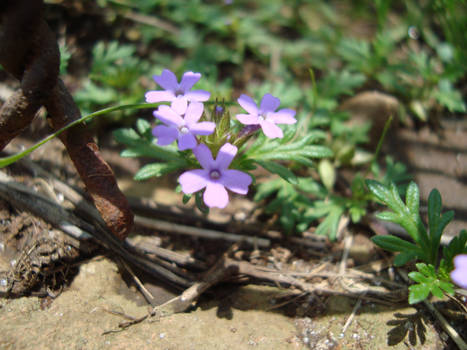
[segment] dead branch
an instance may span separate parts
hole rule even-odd
[[[80,118],[80,112],[62,81],[58,77],[60,57],[58,47],[54,35],[42,17],[43,0],[4,0],[0,6],[0,63],[4,69],[22,82],[20,89],[7,100],[0,110],[0,151],[26,127],[30,124],[39,108],[44,105],[49,113],[49,121],[55,131]],[[119,189],[110,166],[100,156],[98,148],[84,125],[78,125],[64,132],[59,136],[101,215],[110,231],[120,239],[124,239],[130,231],[133,224],[133,216],[126,199]]]
[[[11,177],[0,171],[0,197],[6,199],[16,207],[33,213],[75,238],[80,240],[92,238],[96,240],[98,244],[112,251],[126,261],[136,266],[156,278],[160,278],[172,285],[178,288],[186,288],[192,284],[191,280],[186,273],[170,265],[170,270],[156,259],[150,259],[148,256],[140,254],[127,243],[117,238],[103,227],[97,222],[90,223],[68,211],[58,204],[19,183],[15,182]]]

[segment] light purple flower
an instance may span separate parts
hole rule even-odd
[[[201,165],[203,169],[190,170],[183,173],[178,180],[185,194],[191,194],[206,188],[203,197],[205,204],[209,207],[214,207],[225,208],[229,200],[228,193],[226,188],[233,192],[244,195],[248,193],[248,187],[252,181],[251,177],[248,174],[238,170],[228,169],[229,166],[237,152],[237,148],[230,143],[226,143],[221,147],[215,160],[213,159],[211,151],[206,145],[202,144],[198,145],[193,151],[198,161]]]
[[[154,136],[158,139],[157,144],[163,146],[168,145],[178,138],[178,148],[181,150],[192,149],[197,145],[197,141],[195,135],[210,135],[215,130],[215,123],[206,121],[198,122],[202,115],[204,107],[201,102],[192,102],[188,105],[186,99],[181,99],[173,102],[171,106],[161,105],[157,110],[153,112],[154,116],[167,125],[159,125],[154,128],[152,132]]]
[[[260,125],[265,135],[270,138],[283,138],[283,131],[275,124],[292,124],[296,123],[295,115],[296,111],[289,109],[281,109],[276,112],[275,110],[279,107],[280,103],[279,99],[270,94],[265,94],[262,98],[259,109],[254,100],[249,96],[242,94],[237,101],[249,114],[239,114],[235,116],[242,124],[251,125]]]
[[[460,254],[455,257],[453,261],[454,263],[455,268],[450,274],[452,281],[459,286],[464,289],[467,289],[467,254]]]
[[[167,69],[164,69],[160,75],[154,75],[153,78],[157,84],[161,86],[164,90],[157,90],[148,91],[145,95],[146,102],[150,103],[165,102],[174,102],[176,99],[185,98],[189,101],[203,102],[208,100],[210,96],[209,91],[199,90],[190,91],[194,84],[201,78],[201,74],[189,71],[184,73],[180,83],[179,84],[174,73]]]

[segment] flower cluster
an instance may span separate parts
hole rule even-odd
[[[216,159],[213,158],[213,152],[205,143],[201,143],[201,136],[212,135],[217,127],[215,122],[202,120],[204,115],[204,104],[210,97],[210,93],[203,90],[191,90],[201,77],[201,73],[185,72],[179,84],[174,73],[164,68],[161,74],[153,77],[155,82],[165,90],[148,91],[145,95],[146,102],[151,103],[167,102],[171,105],[160,105],[153,113],[156,119],[163,123],[153,128],[153,134],[157,139],[157,144],[161,146],[167,146],[177,139],[179,151],[191,150],[202,168],[185,171],[178,179],[182,190],[186,194],[191,194],[205,189],[203,197],[204,203],[209,207],[215,207],[224,208],[228,203],[229,199],[227,190],[243,195],[247,194],[252,178],[247,173],[229,168],[238,150],[229,137],[222,139],[224,143],[218,146],[215,141],[213,149],[218,150]],[[280,104],[280,100],[270,94],[264,95],[258,107],[254,100],[249,96],[242,94],[237,101],[247,114],[236,114],[236,119],[245,126],[237,135],[237,139],[261,129],[268,138],[283,138],[283,132],[276,124],[296,124],[295,111],[288,109],[277,110]],[[219,121],[225,113],[225,107],[216,104],[213,119]]]

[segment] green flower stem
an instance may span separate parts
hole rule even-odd
[[[108,114],[115,111],[127,109],[139,109],[156,108],[160,103],[142,103],[140,104],[132,104],[122,105],[110,107],[103,109],[82,117],[76,120],[59,130],[40,141],[31,147],[19,153],[15,154],[11,156],[0,158],[0,168],[5,167],[19,160],[27,155],[31,153],[38,148],[59,135],[66,130],[80,123],[82,123],[92,119],[95,117],[103,115]]]

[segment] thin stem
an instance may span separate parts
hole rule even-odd
[[[90,120],[95,117],[107,114],[115,111],[127,109],[139,109],[154,108],[158,106],[158,103],[144,103],[140,104],[132,104],[109,107],[95,112],[88,115],[82,117],[76,120],[59,130],[40,141],[31,147],[21,152],[8,157],[0,158],[0,168],[5,167],[17,161],[22,158],[31,153],[38,148],[59,135],[63,132],[72,127],[76,125]]]

